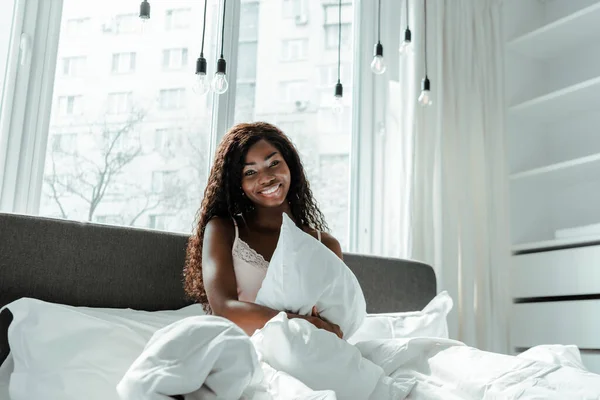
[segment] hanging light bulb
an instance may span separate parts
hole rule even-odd
[[[339,80],[335,87],[335,91],[333,109],[334,114],[338,114],[338,115],[342,114],[344,110],[343,97],[343,87]]]
[[[432,104],[432,99],[430,89],[430,82],[427,76],[422,80],[422,88],[421,93],[418,99],[419,104],[424,107],[426,107]]]
[[[333,113],[337,115],[341,115],[344,109],[343,98],[343,87],[341,81],[340,67],[341,63],[341,0],[339,0],[338,5],[338,58],[337,71],[338,79],[337,83],[335,87],[333,108],[332,109]]]
[[[413,52],[413,47],[411,37],[411,32],[409,28],[407,27],[405,31],[404,38],[404,39],[400,46],[399,51],[402,55],[407,55]]]
[[[379,0],[378,5],[378,41],[374,48],[374,56],[370,66],[373,73],[379,75],[383,74],[385,72],[386,68],[385,60],[383,58],[383,47],[380,41],[381,21],[381,0]]]
[[[211,84],[212,89],[215,93],[220,94],[225,93],[228,89],[228,82],[226,76],[226,63],[225,59],[221,56],[217,62],[217,70]]]
[[[371,64],[371,68],[372,72],[378,75],[383,74],[386,70],[386,66],[385,61],[383,57],[383,46],[378,42],[375,46],[374,57]]]
[[[413,49],[412,42],[412,35],[411,31],[409,27],[409,0],[405,0],[406,8],[406,29],[404,33],[404,38],[399,48],[399,52],[403,55],[407,55],[412,53]]]
[[[226,4],[226,0],[223,0],[223,16],[221,38],[221,52],[220,57],[217,62],[217,67],[215,75],[211,83],[212,90],[219,95],[225,93],[228,89],[228,82],[226,76],[226,61],[223,54],[224,40],[225,20]]]
[[[141,4],[140,5],[140,10],[139,17],[143,20],[141,21],[146,21],[150,19],[150,10],[151,8],[149,3],[148,0],[143,0]]]
[[[211,84],[207,75],[207,62],[203,54],[205,34],[206,20],[207,0],[205,0],[204,7],[204,15],[203,22],[202,39],[200,56],[197,60],[196,64],[195,79],[194,83],[192,87],[193,92],[201,96],[207,94],[210,89]]]
[[[193,92],[201,96],[207,94],[210,89],[211,84],[207,75],[207,62],[205,58],[201,55],[197,60],[196,67],[196,76],[194,84],[192,87]]]

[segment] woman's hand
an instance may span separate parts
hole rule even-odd
[[[326,320],[325,318],[321,317],[316,308],[317,307],[313,307],[311,316],[305,316],[293,314],[288,314],[288,318],[301,318],[306,320],[312,324],[319,329],[323,329],[332,333],[339,337],[341,339],[343,339],[343,333],[339,326]]]

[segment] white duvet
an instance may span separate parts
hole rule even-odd
[[[575,346],[538,346],[516,357],[480,351],[453,340],[427,337],[403,339],[366,340],[353,345],[300,319],[289,320],[282,312],[250,338],[244,337],[242,331],[221,319],[212,320],[208,317],[189,318],[157,332],[146,348],[119,385],[119,392],[127,399],[166,399],[165,394],[183,393],[186,400],[199,399],[291,400],[296,399],[378,399],[444,399],[600,399],[600,376],[586,371]]]

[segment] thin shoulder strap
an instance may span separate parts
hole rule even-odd
[[[322,241],[321,238],[322,240],[321,231],[319,230],[317,230],[317,236],[320,243]]]
[[[235,230],[235,239],[238,239],[239,235],[239,230],[237,222],[235,218],[232,218],[234,224]]]

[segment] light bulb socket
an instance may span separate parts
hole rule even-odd
[[[374,47],[374,56],[377,57],[383,57],[383,47],[381,43],[379,41]]]
[[[422,86],[421,84],[422,91],[430,91],[430,81],[428,77],[426,76],[422,81]]]
[[[226,60],[223,58],[219,58],[217,62],[217,66],[216,73],[219,73],[226,74]]]
[[[411,30],[407,27],[404,34],[404,42],[406,42],[410,43],[412,40],[412,35]]]
[[[197,75],[202,74],[206,75],[207,71],[207,62],[205,58],[201,56],[197,59],[196,66],[196,73]]]
[[[140,5],[140,12],[139,17],[142,19],[150,19],[150,9],[151,9],[150,5],[147,0],[144,0]]]
[[[342,82],[338,82],[335,87],[335,97],[343,97],[343,87],[341,83]]]

